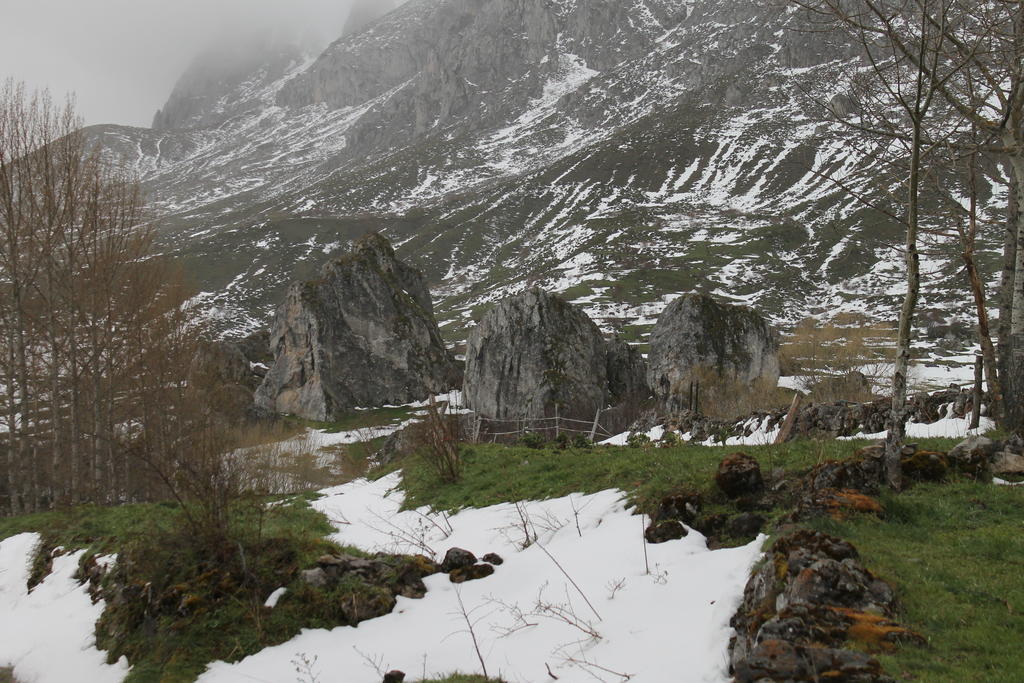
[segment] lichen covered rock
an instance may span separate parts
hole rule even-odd
[[[350,252],[326,264],[317,279],[292,285],[277,312],[269,340],[276,360],[256,393],[257,408],[265,412],[291,414],[314,420],[330,420],[357,407],[408,403],[447,389],[453,380],[453,360],[446,350],[434,318],[429,290],[421,272],[398,260],[388,240],[373,233],[356,242]]]
[[[893,621],[898,611],[896,597],[891,587],[864,567],[855,548],[844,540],[811,530],[799,530],[779,538],[746,586],[742,603],[730,622],[736,632],[730,643],[730,664],[735,681],[811,681],[822,680],[879,682],[893,680],[885,675],[879,662],[868,653],[890,651],[905,642],[923,643],[923,637]]]
[[[755,495],[763,491],[764,483],[760,467],[756,459],[744,453],[734,453],[727,456],[721,461],[715,477],[716,484],[730,498]]]

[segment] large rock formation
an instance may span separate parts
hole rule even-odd
[[[359,406],[407,403],[448,388],[453,376],[453,360],[443,344],[433,313],[429,290],[421,273],[397,259],[389,242],[375,233],[358,240],[349,253],[324,265],[319,279],[293,284],[277,312],[269,340],[276,360],[256,394],[257,407],[263,411],[293,414],[309,419],[326,420]]]
[[[690,294],[676,299],[661,314],[650,336],[650,351],[648,357],[648,382],[662,401],[687,391],[683,384],[708,370],[718,376],[749,384],[759,380],[774,382],[779,378],[778,343],[776,334],[764,318],[750,308],[720,303],[708,295]]]
[[[550,417],[558,411],[559,416],[587,420],[611,402],[639,395],[646,399],[645,367],[641,356],[618,341],[606,342],[596,324],[585,314],[554,294],[534,289],[504,300],[494,307],[472,331],[468,340],[464,389],[467,406],[487,417],[502,419]]]

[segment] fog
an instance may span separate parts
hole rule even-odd
[[[353,4],[359,4],[361,10],[386,9],[394,0],[0,0],[0,80],[12,77],[25,82],[31,88],[47,88],[57,97],[76,94],[76,109],[87,124],[108,123],[149,126],[155,111],[163,104],[181,74],[197,54],[217,42],[268,30],[300,39],[310,48],[321,47],[340,35]]]

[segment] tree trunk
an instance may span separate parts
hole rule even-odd
[[[886,484],[898,492],[902,487],[901,453],[905,437],[906,403],[912,339],[912,325],[919,293],[920,283],[919,256],[917,246],[921,152],[921,121],[919,117],[914,123],[914,139],[912,143],[909,178],[905,262],[907,273],[907,288],[900,314],[893,382],[892,404],[888,421],[885,445],[884,465]]]
[[[1010,177],[1011,183],[1011,193],[1017,196],[1017,210],[1014,215],[1015,247],[1014,274],[1010,315],[1009,338],[1006,379],[1003,385],[1005,428],[1009,431],[1019,434],[1024,426],[1024,212],[1020,211],[1020,203],[1024,195],[1024,156],[1018,153],[1009,156],[1013,171]],[[1014,142],[1012,133],[1006,132],[1006,142],[1008,146]]]

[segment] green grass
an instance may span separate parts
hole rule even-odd
[[[437,509],[452,510],[522,500],[534,500],[561,496],[576,492],[591,493],[610,488],[620,488],[645,512],[652,512],[664,496],[680,490],[695,490],[705,494],[705,499],[713,502],[720,497],[714,485],[714,475],[721,460],[728,453],[742,451],[756,458],[766,475],[778,468],[791,472],[803,471],[825,460],[846,458],[867,442],[824,440],[800,440],[777,446],[719,447],[684,445],[666,448],[595,447],[591,449],[532,449],[524,447],[487,444],[469,446],[464,449],[462,478],[454,484],[445,484],[420,460],[412,457],[403,463],[403,487],[406,493],[406,506],[428,505]],[[919,441],[922,448],[942,450],[950,448],[956,442],[948,439],[928,439]]]
[[[156,530],[170,527],[178,518],[180,513],[176,504],[139,504],[105,507],[94,505],[83,505],[17,517],[0,518],[0,540],[25,532],[37,532],[41,534],[45,543],[51,546],[62,545],[69,549],[89,549],[95,552],[107,553],[116,552],[119,543],[127,539],[142,537]]]
[[[814,522],[817,528],[847,539],[858,548],[866,565],[894,585],[903,607],[902,623],[927,637],[928,647],[908,646],[880,658],[890,675],[926,681],[1024,681],[1024,579],[1024,489],[958,481],[945,484],[919,485],[899,495],[884,494],[881,499],[887,510],[885,519],[862,516],[841,523],[825,519]]]

